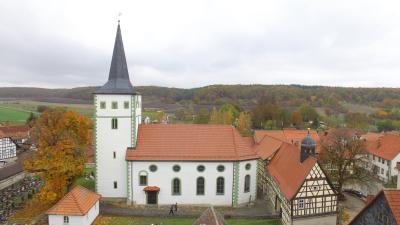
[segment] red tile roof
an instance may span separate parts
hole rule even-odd
[[[254,148],[256,152],[261,159],[265,160],[271,157],[275,152],[279,150],[279,149],[283,143],[282,141],[272,137],[265,135],[260,141],[260,142],[254,145]]]
[[[317,162],[316,158],[312,156],[308,157],[303,163],[300,163],[300,149],[291,144],[283,143],[280,149],[275,155],[267,166],[267,170],[272,177],[280,188],[280,189],[288,200],[291,200],[296,194],[313,167]]]
[[[366,139],[367,149],[370,153],[380,157],[386,160],[393,160],[400,152],[400,137],[399,135],[391,134],[385,134],[377,138],[366,137],[370,139]]]
[[[95,193],[81,186],[76,186],[73,190],[68,193],[58,202],[51,208],[45,214],[54,215],[85,215],[96,203],[101,197],[101,195]]]
[[[155,160],[166,161],[172,160],[189,161],[231,161],[253,159],[259,158],[252,148],[251,143],[248,138],[242,137],[236,129],[229,125],[210,125],[178,124],[143,124],[139,125],[137,147],[133,150],[128,148],[126,155],[126,160],[139,161]]]
[[[18,125],[16,126],[0,126],[0,138],[3,137],[21,138],[25,138],[29,136],[30,127],[26,125]]]
[[[279,140],[283,142],[285,142],[296,145],[296,146],[300,147],[301,140],[306,137],[309,133],[314,140],[317,144],[316,152],[319,153],[320,149],[320,143],[319,145],[320,140],[319,136],[317,132],[313,130],[307,131],[309,130],[302,130],[292,129],[288,128],[290,129],[276,130],[256,130],[255,133],[255,138],[256,142],[260,142],[264,136],[269,136]]]
[[[360,216],[361,216],[366,209],[369,208],[370,205],[374,204],[375,200],[378,199],[379,196],[384,195],[395,219],[397,224],[400,224],[400,190],[396,189],[386,189],[388,190],[383,190],[376,195],[375,198],[368,202],[367,203],[365,207],[357,214],[349,224],[350,225],[352,225],[355,220]]]

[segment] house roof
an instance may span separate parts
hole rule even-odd
[[[256,130],[255,133],[255,138],[256,142],[260,142],[264,136],[269,136],[279,140],[283,142],[285,142],[293,144],[296,146],[300,147],[301,141],[309,134],[312,138],[317,144],[316,152],[319,153],[320,149],[319,144],[320,139],[318,134],[316,131],[312,130],[302,130],[292,129],[288,128],[290,129],[276,130]]]
[[[375,203],[376,199],[378,199],[379,196],[384,195],[384,196],[395,219],[397,224],[400,224],[400,190],[396,189],[386,189],[388,190],[383,190],[378,193],[373,200],[370,201],[353,219],[349,224],[349,225],[353,224],[353,223],[356,219],[357,218],[362,215],[365,210]]]
[[[121,32],[120,25],[118,24],[113,53],[112,58],[109,74],[108,82],[94,92],[96,94],[135,94],[133,87],[130,81],[129,76],[124,49]]]
[[[211,206],[205,210],[195,222],[194,225],[227,225],[227,224],[222,215],[220,214]]]
[[[46,212],[46,214],[53,215],[85,215],[96,203],[102,196],[89,190],[81,186],[76,186],[73,190],[68,193],[58,202]]]
[[[16,126],[0,126],[0,138],[6,137],[19,138],[24,138],[29,136],[30,127],[26,125],[18,125]]]
[[[310,155],[302,164],[300,161],[300,149],[290,144],[282,143],[282,145],[270,162],[267,166],[268,171],[279,187],[280,189],[288,200],[291,200],[296,194],[313,167],[317,162],[316,158]]]
[[[263,136],[263,137],[259,142],[254,145],[254,148],[259,157],[263,160],[265,160],[271,157],[275,152],[279,150],[279,149],[283,143],[284,142],[280,140],[266,135],[267,136]]]
[[[126,160],[139,161],[228,161],[232,161],[254,159],[259,158],[251,146],[251,141],[247,138],[242,137],[236,129],[230,125],[206,125],[184,124],[139,124],[137,145],[135,149],[128,148],[126,155]]]
[[[400,152],[400,136],[395,134],[385,134],[377,138],[373,138],[369,137],[370,138],[366,140],[367,149],[370,153],[380,157],[386,160],[393,160]]]

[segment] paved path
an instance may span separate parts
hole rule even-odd
[[[111,203],[101,202],[100,207],[100,212],[102,215],[113,216],[124,216],[128,217],[132,216],[143,217],[165,217],[169,216],[170,206],[128,206],[122,203]],[[257,201],[253,206],[236,208],[224,207],[215,207],[218,212],[219,212],[227,218],[266,218],[278,218],[278,215],[274,213],[271,206],[265,202],[261,201]],[[207,207],[199,207],[179,206],[178,204],[178,210],[174,216],[181,217],[199,217],[201,214]]]
[[[340,204],[344,206],[344,210],[348,213],[350,218],[349,222],[363,209],[366,203],[362,200],[359,198],[349,194],[345,193],[344,193],[346,200],[340,203]]]

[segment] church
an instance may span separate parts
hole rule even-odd
[[[280,215],[282,224],[336,224],[337,206],[337,194],[316,159],[317,144],[310,131],[298,130],[286,131],[291,138],[278,138],[270,132],[256,131],[253,137],[242,137],[236,128],[230,125],[164,124],[142,124],[142,99],[140,94],[135,91],[130,81],[123,45],[120,25],[118,25],[108,81],[94,93],[95,115],[95,130],[96,192],[102,195],[103,199],[122,200],[132,205],[169,205],[177,203],[183,205],[206,205],[236,207],[245,206],[254,202],[256,198],[268,200]]]
[[[258,157],[251,147],[248,138],[242,137],[234,127],[227,125],[141,124],[142,100],[140,94],[135,91],[130,81],[123,45],[120,25],[118,25],[108,82],[94,92],[95,116],[95,128],[96,192],[100,194],[106,199],[124,199],[129,204],[145,205],[152,204],[164,205],[169,204],[175,204],[233,206],[234,207],[247,204],[256,198],[257,161]]]

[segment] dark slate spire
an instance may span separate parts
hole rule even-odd
[[[123,44],[120,25],[118,20],[118,26],[117,31],[112,58],[109,74],[108,82],[94,92],[96,94],[135,94],[133,87],[130,81],[129,76],[126,60]]]

